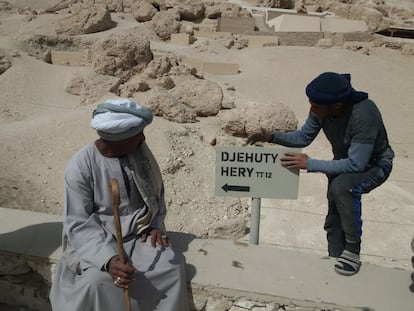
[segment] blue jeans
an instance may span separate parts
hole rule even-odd
[[[365,172],[359,173],[349,173],[332,176],[328,176],[328,189],[327,193],[328,205],[328,213],[325,220],[324,228],[327,234],[328,248],[329,255],[333,257],[339,257],[345,248],[346,243],[359,243],[358,248],[361,241],[362,230],[361,207],[361,195],[369,192],[383,183],[389,176],[391,171],[391,167],[373,167]]]

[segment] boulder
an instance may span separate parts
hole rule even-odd
[[[151,90],[150,96],[149,96],[144,105],[150,109],[151,109],[155,116],[160,116],[170,121],[181,123],[192,123],[196,121],[196,112],[192,109],[179,101],[166,90],[158,88]]]
[[[150,48],[150,41],[144,37],[139,32],[133,31],[114,34],[112,34],[96,42],[92,48],[91,59],[92,65],[95,71],[101,74],[120,77],[123,81],[127,81],[131,77],[143,71],[153,58],[153,55]]]
[[[165,2],[165,0],[146,0],[150,3],[160,11],[164,11],[167,10]]]
[[[172,10],[168,11],[164,11],[158,12],[153,16],[152,21],[151,21],[155,31],[159,37],[163,40],[169,40],[172,33],[178,33],[180,26],[180,16],[178,12]]]
[[[139,22],[144,22],[152,20],[153,17],[158,11],[152,4],[145,0],[141,0],[134,3],[131,7],[131,13],[135,20]]]
[[[130,5],[130,1],[135,1],[133,0],[83,0],[82,2],[86,5],[90,6],[93,5],[102,5],[108,7],[108,8],[110,12],[118,12],[120,13],[125,12],[125,7],[129,7]]]
[[[262,131],[273,131],[277,130],[283,132],[295,130],[297,128],[298,122],[292,110],[288,107],[280,103],[276,103],[274,104],[255,104],[246,108],[236,108],[228,110],[222,110],[218,116],[218,121],[221,128],[228,134],[239,137],[246,137],[255,132]]]
[[[204,12],[205,8],[201,0],[165,0],[165,4],[167,8],[167,9],[172,8],[175,10],[177,10],[182,20],[187,20],[191,21],[199,19],[204,16]]]
[[[73,8],[73,14],[60,20],[56,28],[56,33],[62,35],[60,34],[70,35],[87,34],[94,33],[110,29],[115,25],[111,18],[108,7],[103,6],[99,6],[95,5],[89,6],[80,5]]]
[[[141,75],[137,75],[137,76],[132,77],[132,79],[121,85],[119,89],[119,93],[121,97],[133,97],[134,93],[148,91],[150,88],[145,78],[141,77]]]
[[[216,19],[222,16],[231,17],[250,17],[250,13],[247,11],[243,9],[238,5],[232,3],[222,2],[217,2],[205,7],[205,17],[211,19]]]
[[[162,55],[162,56],[155,58],[150,62],[145,70],[145,74],[152,79],[154,79],[159,78],[168,74],[173,66],[177,66],[178,65],[178,61],[176,57],[171,55],[172,56],[166,55]]]
[[[217,115],[221,108],[221,104],[223,99],[223,93],[221,87],[214,82],[202,79],[198,79],[192,76],[177,76],[173,78],[176,85],[170,92],[178,101],[183,103],[194,110],[198,116],[204,117]]]
[[[265,0],[262,4],[266,7],[274,8],[287,9],[293,9],[295,6],[295,0]]]
[[[172,78],[168,76],[164,77],[162,77],[156,80],[155,83],[156,86],[164,89],[169,90],[175,87],[175,84]]]

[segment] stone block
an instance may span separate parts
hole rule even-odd
[[[370,32],[351,32],[347,33],[344,33],[344,41],[349,41],[366,42],[370,42],[374,40],[374,37],[372,33]]]
[[[83,65],[84,55],[82,52],[62,51],[53,51],[52,49],[51,54],[51,62],[52,64],[63,65],[78,66],[82,66]]]
[[[216,32],[217,30],[217,21],[215,24],[211,24],[201,25],[194,27],[197,30],[201,32],[208,32],[206,33]]]
[[[171,36],[170,42],[173,44],[188,46],[189,46],[191,42],[191,38],[190,34],[182,33],[172,33]]]
[[[333,45],[338,46],[342,46],[344,42],[344,33],[326,32],[323,33],[323,38],[326,39],[331,39],[333,44]]]
[[[231,37],[232,35],[232,33],[230,32],[210,32],[194,31],[194,36],[197,37]]]
[[[320,17],[316,16],[296,15],[284,14],[267,22],[267,25],[271,28],[273,28],[275,32],[317,32],[321,31]]]
[[[278,32],[277,34],[279,38],[279,44],[282,46],[315,46],[318,42],[319,40],[323,38],[323,33],[321,32],[308,32],[304,33],[298,32]]]
[[[202,71],[203,65],[203,61],[200,60],[195,58],[192,58],[184,56],[181,59],[182,63],[190,67],[193,67],[197,69],[197,71]]]
[[[274,35],[248,35],[244,36],[248,41],[248,47],[252,48],[259,47],[269,46],[273,45],[277,46],[279,43],[278,37]]]
[[[321,19],[321,31],[326,32],[336,33],[340,32],[342,33],[359,32],[364,32],[368,29],[365,21],[359,20],[353,20],[337,17],[325,17]]]
[[[238,74],[239,69],[239,65],[234,63],[211,62],[210,62],[203,62],[202,69],[203,72],[208,73],[223,75],[231,75]]]
[[[48,297],[49,291],[49,287],[40,280],[34,275],[27,275],[27,279],[16,279],[14,280],[0,279],[0,309],[6,306],[10,306],[10,309],[4,309],[7,310],[33,310],[52,311]],[[25,306],[20,308],[11,306]]]
[[[267,10],[266,11],[266,21],[268,21],[278,17],[284,14],[293,15],[298,15],[298,14],[296,10],[284,9],[269,9]]]
[[[234,34],[242,34],[248,32],[254,31],[255,27],[255,21],[253,18],[247,17],[222,17],[218,19],[217,31],[224,32],[230,32]]]

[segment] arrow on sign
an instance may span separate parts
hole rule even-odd
[[[234,191],[249,192],[250,191],[250,187],[248,186],[238,186],[225,184],[225,185],[222,186],[222,189],[226,192],[230,191]]]

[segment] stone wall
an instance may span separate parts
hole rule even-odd
[[[321,32],[277,32],[277,36],[279,37],[279,45],[284,46],[315,46],[319,40],[323,38],[323,33]]]
[[[222,17],[218,19],[217,31],[224,32],[230,32],[234,34],[241,34],[253,31],[255,30],[255,21],[253,18],[247,17]]]
[[[55,269],[55,263],[46,258],[41,258],[10,253],[0,252],[0,306],[18,307],[22,311],[51,311],[50,303],[48,298],[51,282],[52,275]],[[221,288],[204,286],[192,283],[188,283],[188,292],[191,311],[294,311],[323,311],[355,311],[360,309],[337,306],[337,305],[294,300],[283,297],[274,296],[258,294],[254,292],[244,292]]]

